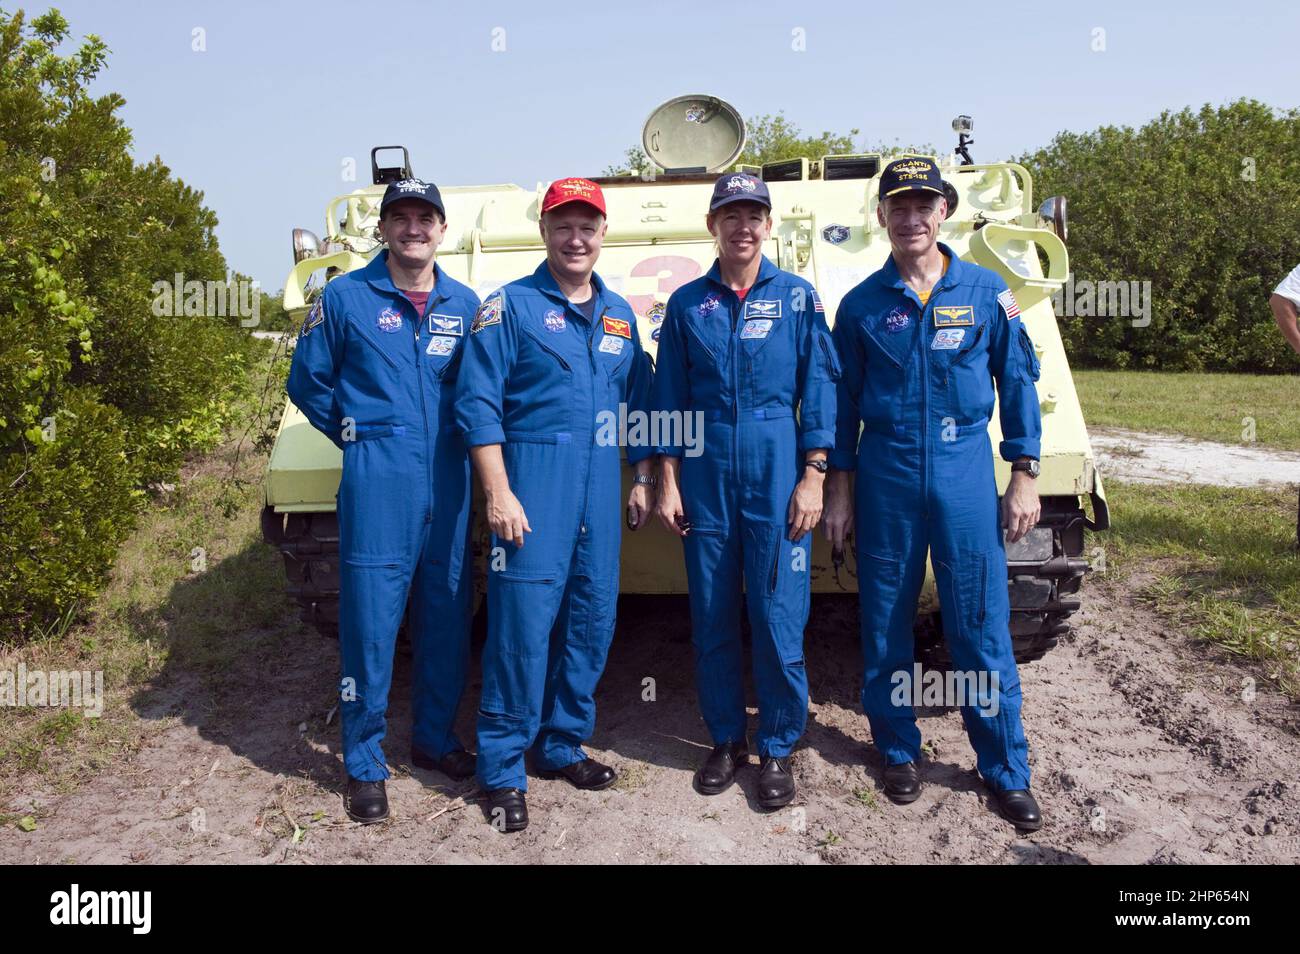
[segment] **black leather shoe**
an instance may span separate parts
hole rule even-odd
[[[435,759],[413,746],[411,750],[411,761],[417,768],[439,771],[453,779],[462,780],[473,777],[476,770],[476,756],[464,750],[458,750],[447,753],[440,759]]]
[[[883,772],[884,793],[895,803],[906,804],[913,802],[919,797],[921,788],[918,770],[914,760],[887,766]]]
[[[730,742],[715,746],[703,765],[695,774],[694,779],[696,790],[705,795],[719,794],[732,784],[738,767],[748,764],[749,756],[746,741]]]
[[[389,817],[389,810],[384,781],[365,781],[354,779],[349,776],[347,780],[344,802],[345,811],[351,820],[364,824],[372,824],[381,822]]]
[[[528,827],[528,817],[525,793],[518,788],[503,788],[493,790],[487,793],[487,800],[484,807],[486,816],[490,825],[499,831],[506,832],[520,831]]]
[[[766,809],[776,809],[788,804],[794,799],[796,791],[795,781],[791,772],[788,757],[773,757],[763,756],[760,761],[757,796],[760,805]]]
[[[1043,821],[1040,809],[1030,791],[1026,790],[993,791],[1000,814],[1018,829],[1025,832],[1036,831],[1042,827]]]
[[[560,769],[540,772],[541,777],[551,779],[562,777],[566,779],[579,789],[588,790],[603,790],[613,785],[617,779],[617,774],[614,769],[595,760],[588,758],[573,763]]]

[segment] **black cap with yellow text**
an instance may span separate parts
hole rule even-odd
[[[911,190],[924,190],[946,197],[945,184],[935,162],[929,158],[913,156],[895,160],[889,163],[881,174],[879,188],[879,197],[882,201],[891,196]]]

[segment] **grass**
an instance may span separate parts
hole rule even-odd
[[[1300,697],[1300,553],[1296,548],[1297,492],[1296,485],[1245,489],[1173,485],[1133,485],[1111,480],[1106,486],[1112,517],[1112,530],[1092,538],[1090,545],[1103,545],[1108,573],[1144,576],[1140,594],[1180,629],[1258,664],[1264,676],[1294,699]]]
[[[0,722],[0,806],[12,792],[38,784],[44,790],[67,791],[138,749],[151,734],[167,727],[171,720],[141,717],[153,691],[178,672],[196,678],[195,688],[214,709],[248,704],[249,686],[234,684],[235,660],[248,653],[272,656],[278,644],[299,625],[286,595],[279,555],[260,542],[261,479],[266,457],[233,437],[216,451],[188,462],[174,490],[156,499],[140,517],[135,531],[120,550],[108,584],[77,621],[63,620],[39,639],[20,646],[0,646],[0,670],[15,671],[20,660],[31,670],[102,670],[105,694],[103,715],[89,718],[81,710],[32,707],[6,710]],[[202,564],[195,562],[194,548],[202,548]]]
[[[1253,420],[1255,442],[1276,449],[1300,450],[1300,380],[1293,375],[1205,374],[1083,370],[1073,374],[1086,421],[1090,426],[1119,427],[1133,430],[1176,434],[1229,444],[1240,444]]]

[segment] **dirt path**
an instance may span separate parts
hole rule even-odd
[[[879,763],[857,704],[859,674],[850,601],[816,603],[807,643],[813,706],[804,745],[794,757],[801,794],[793,807],[768,815],[754,810],[752,766],[729,792],[708,799],[691,791],[691,773],[708,748],[695,703],[685,614],[681,603],[629,603],[599,696],[599,723],[591,754],[614,762],[623,774],[619,786],[600,794],[579,793],[562,781],[530,780],[531,828],[521,835],[499,835],[484,822],[470,783],[455,785],[436,773],[399,768],[389,787],[393,818],[368,829],[346,822],[338,793],[337,723],[325,725],[335,677],[335,650],[305,631],[278,659],[245,659],[247,694],[214,705],[191,676],[174,671],[136,706],[158,729],[136,757],[65,796],[31,790],[7,807],[42,812],[38,831],[0,830],[4,857],[21,862],[707,862],[952,862],[981,863],[1300,862],[1300,742],[1296,708],[1263,687],[1247,702],[1241,686],[1250,673],[1211,648],[1192,646],[1127,597],[1128,588],[1091,588],[1073,639],[1022,670],[1034,781],[1048,824],[1034,836],[1019,837],[990,811],[956,712],[929,716],[920,722],[931,756],[923,768],[924,793],[913,806],[895,807],[878,790]],[[408,665],[398,666],[388,752],[399,763],[409,746]],[[655,679],[655,701],[642,701],[646,677]],[[469,705],[461,728],[472,739]]]
[[[1091,444],[1098,457],[1098,465],[1104,477],[1139,483],[1196,483],[1223,486],[1249,487],[1264,483],[1300,483],[1300,452],[1277,450],[1250,443],[1223,444],[1164,434],[1154,434],[1111,428],[1089,428]]]

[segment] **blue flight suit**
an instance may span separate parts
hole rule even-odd
[[[467,450],[453,422],[453,392],[464,343],[479,302],[476,294],[435,267],[435,283],[422,316],[390,280],[384,250],[364,268],[331,280],[305,322],[296,346],[287,385],[288,394],[310,422],[343,449],[343,470],[337,497],[340,559],[339,633],[341,662],[340,707],[344,764],[350,777],[371,782],[389,777],[382,749],[396,635],[413,587],[414,597],[409,625],[413,656],[413,745],[435,759],[462,748],[452,729],[463,688],[468,657],[472,562],[470,558],[471,488]]]
[[[893,697],[895,672],[912,673],[913,622],[928,550],[933,564],[945,633],[956,671],[997,675],[997,691],[961,708],[981,775],[997,790],[1028,789],[1027,745],[1020,719],[1021,689],[1011,644],[1006,562],[988,428],[997,389],[1003,438],[999,451],[1004,460],[1040,456],[1041,421],[1037,394],[1038,362],[1011,292],[993,271],[959,260],[950,247],[939,244],[949,263],[925,307],[901,279],[893,258],[845,296],[838,309],[833,334],[843,371],[840,383],[836,447],[830,463],[840,470],[856,470],[856,534],[864,674],[862,701],[876,744],[890,765],[918,759],[921,740],[912,706]]]
[[[488,563],[488,635],[482,658],[483,680],[478,727],[478,778],[484,789],[527,788],[523,755],[532,745],[539,770],[555,770],[587,758],[580,745],[595,728],[594,692],[604,667],[615,624],[623,519],[619,412],[647,414],[653,368],[642,348],[631,306],[592,275],[594,310],[591,322],[563,295],[544,261],[535,272],[489,295],[474,321],[457,389],[456,420],[469,447],[500,444],[511,490],[521,503],[531,528],[521,549],[493,534]],[[627,446],[627,458],[632,464],[653,454],[652,445]]]
[[[656,412],[684,412],[702,419],[702,454],[687,457],[684,446],[663,445],[659,451],[682,459],[679,474],[684,512],[692,528],[684,539],[700,708],[715,745],[743,741],[747,737],[740,630],[741,589],[744,584],[753,638],[753,667],[760,714],[755,743],[761,756],[788,757],[804,731],[809,700],[802,639],[809,611],[811,534],[789,541],[788,510],[793,491],[804,473],[805,451],[834,446],[838,365],[820,300],[811,284],[763,259],[756,279],[743,302],[722,280],[717,261],[705,276],[679,288],[669,299],[660,338],[654,391]]]

